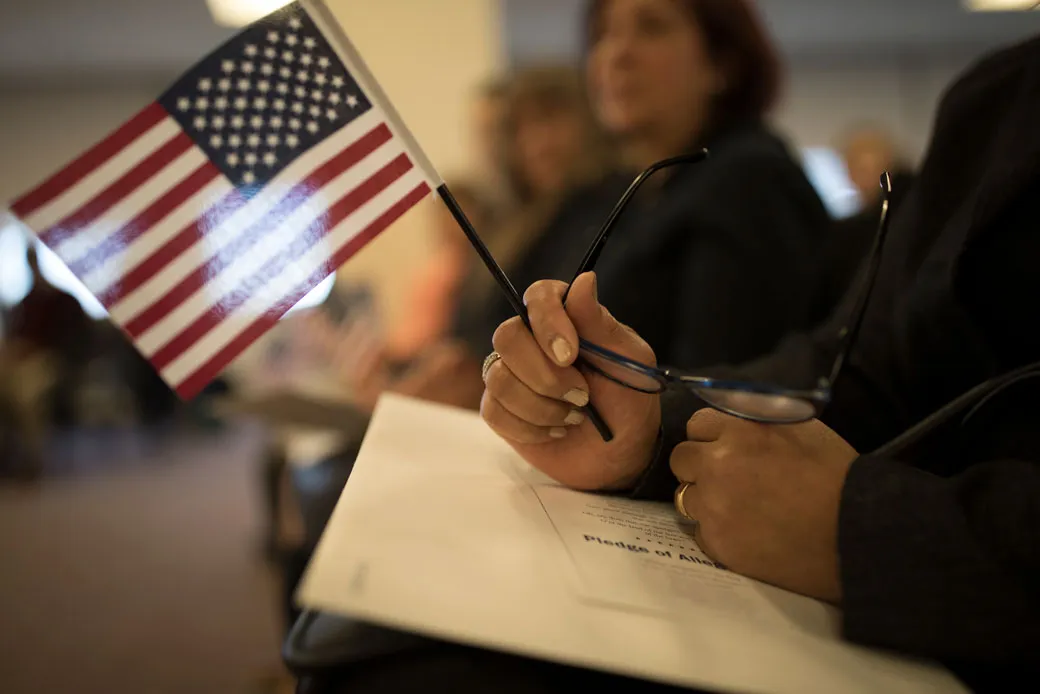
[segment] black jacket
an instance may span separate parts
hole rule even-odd
[[[1006,674],[1040,665],[1040,378],[1027,379],[990,397],[970,418],[971,405],[919,427],[918,435],[893,440],[975,385],[1040,359],[1040,333],[1035,320],[1040,301],[1040,37],[990,57],[967,72],[944,96],[935,125],[933,139],[915,186],[892,221],[890,239],[860,337],[823,420],[864,454],[853,464],[843,490],[839,524],[845,634],[850,640],[944,661],[976,687],[1000,690]],[[816,334],[788,340],[778,352],[745,368],[748,376],[803,386],[824,373],[832,357],[835,330],[845,317],[840,315]],[[685,421],[699,403],[682,393],[670,393],[663,400],[665,419],[662,453],[637,492],[669,499],[676,483],[666,468],[669,448],[682,438]]]
[[[817,247],[830,225],[824,206],[782,141],[758,123],[733,126],[705,142],[712,155],[706,161],[675,170],[661,183],[652,181],[643,187],[621,219],[596,268],[600,298],[618,318],[638,331],[654,347],[660,362],[703,366],[723,360],[746,360],[769,352],[788,331],[811,328],[811,301],[818,275]],[[509,273],[521,292],[534,281],[547,278],[570,281],[593,237],[634,176],[617,173],[598,184],[575,193],[529,251],[525,260]],[[483,340],[488,352],[493,329],[512,314],[507,303],[502,299],[468,331],[471,344]]]

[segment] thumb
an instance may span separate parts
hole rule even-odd
[[[641,337],[627,326],[621,323],[603,306],[598,301],[596,276],[594,272],[587,272],[577,277],[571,286],[565,308],[580,337],[587,341],[616,352],[624,356],[646,363],[655,364],[655,359],[652,349]]]

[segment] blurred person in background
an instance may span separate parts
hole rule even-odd
[[[505,76],[490,78],[479,86],[471,103],[470,126],[475,165],[471,179],[474,185],[479,186],[481,195],[492,216],[488,221],[489,225],[497,224],[498,218],[512,202],[510,186],[506,180],[504,157],[502,150],[502,134],[509,90],[509,78]]]
[[[42,470],[46,433],[50,425],[70,426],[76,421],[76,399],[92,344],[93,323],[75,298],[50,283],[41,272],[36,249],[31,243],[26,252],[26,261],[31,274],[32,285],[28,293],[8,314],[5,339],[0,348],[0,415],[3,419],[3,468],[28,477],[36,477]]]
[[[611,154],[602,132],[598,129],[578,75],[571,69],[555,66],[537,66],[522,70],[512,77],[506,95],[499,143],[493,147],[503,158],[511,203],[507,213],[495,223],[490,209],[475,187],[463,186],[460,204],[471,203],[466,211],[499,262],[516,281],[557,274],[578,263],[573,254],[559,253],[561,242],[573,251],[576,247],[570,238],[579,227],[554,228],[551,223],[571,201],[595,194],[610,169]],[[388,369],[354,382],[361,404],[370,408],[383,389],[438,402],[476,410],[482,389],[479,365],[495,327],[512,311],[487,269],[479,264],[463,233],[446,212],[438,217],[449,258],[465,259],[465,275],[451,293],[457,300],[447,327],[438,315],[438,329],[449,328],[436,342],[425,315],[430,297],[423,297],[423,277],[415,285],[415,296],[419,299],[396,332],[400,346],[411,342],[411,359],[406,369]],[[449,302],[438,300],[438,310],[447,310]],[[433,262],[433,274],[444,274]],[[442,290],[447,284],[438,279]]]
[[[878,183],[880,175],[887,171],[892,177],[892,194],[890,198],[890,209],[893,213],[902,202],[914,181],[914,174],[901,153],[895,138],[889,131],[879,125],[860,125],[850,128],[844,137],[840,148],[850,180],[857,192],[861,205],[860,211],[849,217],[836,221],[822,251],[822,267],[816,312],[821,321],[826,319],[837,306],[859,273],[860,267],[868,252],[880,218],[880,190]]]
[[[539,275],[570,281],[592,236],[635,173],[657,161],[707,147],[712,155],[705,161],[662,172],[638,193],[621,219],[597,267],[600,293],[618,317],[652,341],[662,362],[695,365],[747,359],[768,351],[789,331],[809,326],[812,295],[818,278],[816,247],[830,223],[824,206],[784,142],[763,123],[778,97],[782,71],[771,41],[753,7],[743,0],[596,0],[588,4],[585,27],[587,85],[598,121],[620,149],[620,171],[592,192],[569,201],[544,234],[546,253],[559,259],[549,273],[544,266],[515,274],[518,287]]]

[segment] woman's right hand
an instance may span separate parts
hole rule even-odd
[[[500,325],[493,338],[494,349],[502,357],[489,369],[480,409],[484,420],[534,466],[568,487],[587,490],[622,489],[634,483],[649,464],[661,419],[659,397],[627,389],[591,371],[577,369],[578,337],[649,365],[656,363],[653,351],[634,331],[618,322],[596,299],[596,279],[593,273],[585,273],[574,281],[565,306],[561,300],[568,285],[558,281],[540,281],[529,288],[524,297],[531,325],[530,332],[518,316]],[[614,439],[606,444],[578,409],[591,400],[614,433]]]

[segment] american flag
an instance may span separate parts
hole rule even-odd
[[[11,205],[12,209],[103,303],[115,321],[181,397],[191,398],[311,289],[440,184],[439,179],[352,46],[320,4],[296,2],[249,27],[191,69],[163,95],[90,150]]]

